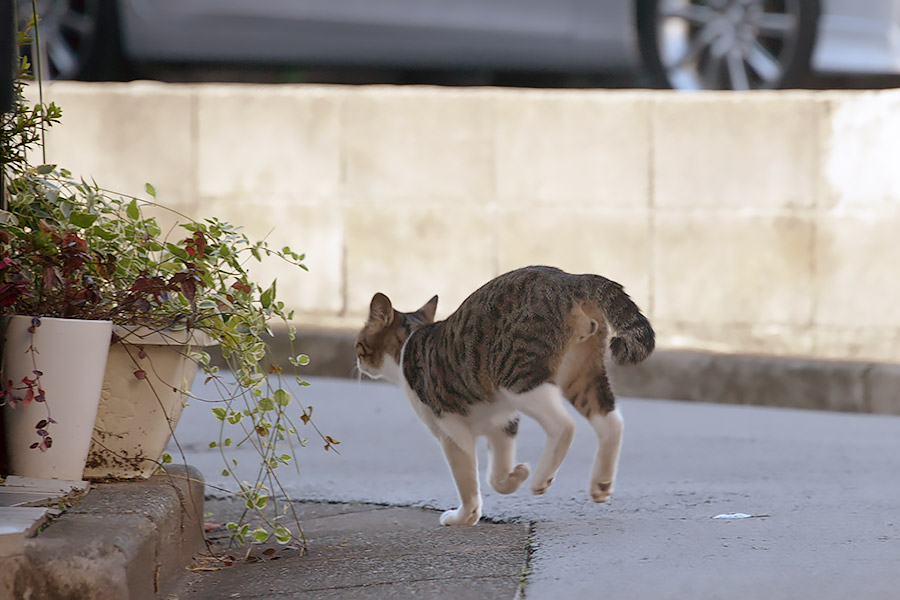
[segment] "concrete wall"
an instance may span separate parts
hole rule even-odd
[[[400,309],[415,309],[436,292],[441,296],[439,316],[447,315],[476,287],[501,272],[533,263],[552,264],[573,271],[599,273],[620,281],[651,317],[663,348],[896,362],[900,354],[900,241],[900,92],[803,92],[683,95],[661,92],[353,87],[56,83],[44,94],[64,107],[63,123],[49,135],[48,159],[119,191],[140,194],[147,180],[156,186],[160,199],[194,216],[214,215],[245,226],[250,233],[307,253],[310,273],[261,270],[262,280],[277,276],[284,300],[298,308],[301,325],[358,327],[374,291],[385,291]]]

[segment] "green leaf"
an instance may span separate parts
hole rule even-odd
[[[275,409],[275,404],[272,398],[268,397],[264,397],[266,398],[261,398],[258,402],[258,406],[260,410],[264,412],[267,411],[271,411]]]
[[[0,210],[0,224],[4,225],[8,225],[12,227],[18,225],[18,220],[14,214],[4,210]]]
[[[263,308],[269,308],[271,305],[276,293],[276,279],[268,289],[261,294],[260,298],[260,302]]]
[[[118,238],[118,234],[114,231],[112,231],[102,226],[98,226],[93,228],[93,233],[99,237],[107,241],[110,241]]]
[[[87,213],[72,213],[69,217],[69,221],[75,226],[81,228],[87,228],[92,226],[94,222],[98,219],[99,215]]]
[[[36,172],[41,175],[47,175],[53,172],[57,165],[51,164],[45,164],[37,167]]]
[[[274,531],[274,535],[279,544],[288,544],[291,540],[291,533],[288,529],[283,526],[277,526]]]
[[[217,442],[213,441],[211,442],[210,442],[208,447],[211,449],[213,449],[217,447]]]
[[[304,354],[301,354],[296,357],[297,363],[301,366],[305,366],[309,364],[310,360],[309,356]]]
[[[264,509],[267,505],[268,504],[269,496],[259,496],[259,497],[256,501],[256,508],[260,509]]]
[[[146,191],[150,196],[155,198],[157,194],[155,189],[154,186],[149,183],[145,183],[145,189]]]
[[[136,199],[132,199],[132,200],[127,207],[126,214],[130,219],[135,220],[139,219],[140,213]]]
[[[281,406],[286,406],[290,403],[291,399],[289,394],[283,389],[279,389],[274,392],[273,397],[274,401]]]
[[[255,542],[259,543],[263,543],[269,538],[269,533],[265,530],[261,528],[255,530],[253,536]]]
[[[162,458],[163,465],[164,464],[169,464],[173,462],[172,456],[168,453],[163,453]]]
[[[212,409],[212,411],[217,419],[223,422],[226,417],[226,413],[227,414],[225,409],[220,407],[217,407]]]
[[[226,477],[230,475],[230,471],[227,469],[223,469],[221,473],[221,475]]]

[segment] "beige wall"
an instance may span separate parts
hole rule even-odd
[[[261,270],[263,280],[277,276],[284,300],[299,309],[301,324],[357,327],[375,290],[386,292],[400,309],[414,309],[436,292],[442,297],[439,316],[449,314],[477,285],[506,270],[534,263],[553,264],[572,271],[600,273],[620,281],[652,318],[662,347],[897,362],[900,357],[900,92],[802,92],[686,95],[661,92],[353,87],[56,83],[45,94],[64,108],[63,123],[50,133],[47,158],[119,191],[140,194],[146,181],[154,183],[162,200],[195,216],[216,215],[307,254],[310,273]]]

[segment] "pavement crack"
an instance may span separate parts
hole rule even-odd
[[[519,576],[519,585],[516,597],[516,600],[524,600],[526,597],[526,590],[529,578],[533,570],[532,563],[532,558],[535,551],[535,543],[536,521],[531,520],[529,524],[528,532],[525,543],[525,560],[522,572]]]

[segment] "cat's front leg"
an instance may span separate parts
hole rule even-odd
[[[492,487],[501,494],[511,494],[517,491],[530,474],[530,469],[527,464],[521,463],[514,466],[515,458],[515,443],[519,420],[517,416],[504,427],[492,430],[487,435],[488,447],[490,454],[490,482]]]
[[[517,405],[522,412],[538,421],[546,433],[547,441],[531,482],[531,493],[538,495],[545,493],[554,480],[556,473],[572,442],[576,428],[574,420],[565,410],[563,396],[557,385],[547,383],[514,397]]]
[[[482,504],[478,481],[476,448],[474,438],[463,444],[465,448],[445,434],[441,436],[441,442],[445,457],[449,465],[457,487],[460,499],[460,505],[458,509],[445,511],[440,518],[441,525],[475,525],[480,518]]]

